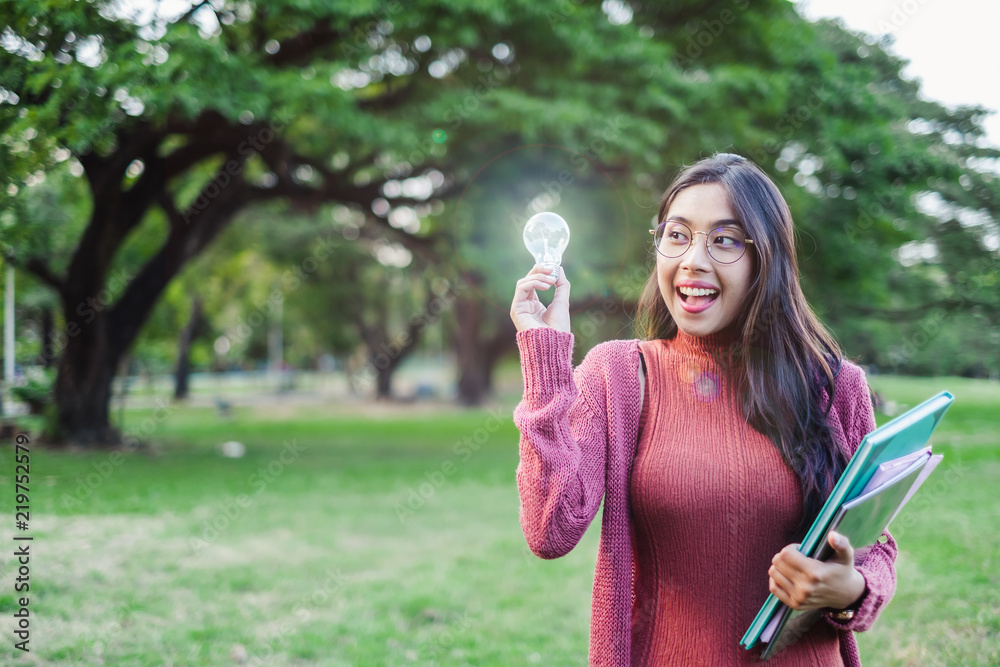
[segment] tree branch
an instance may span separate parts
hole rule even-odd
[[[162,292],[185,263],[205,249],[212,240],[230,223],[238,211],[247,204],[246,187],[240,180],[221,191],[218,197],[202,212],[200,217],[172,229],[166,240],[158,251],[128,284],[123,293],[108,312],[108,330],[112,346],[127,346],[133,341],[148,317]]]
[[[209,6],[214,13],[214,8],[211,7],[211,3],[207,0],[197,3],[174,22],[179,23],[185,22],[191,19],[195,13],[205,6]]]
[[[65,294],[65,279],[56,275],[44,261],[39,258],[35,257],[29,259],[22,267],[36,276],[45,283],[51,287],[61,296]]]
[[[341,32],[330,28],[328,24],[321,24],[309,29],[281,42],[278,50],[264,61],[279,67],[289,65],[301,64],[317,51],[343,37]]]
[[[163,190],[160,194],[158,200],[159,205],[165,214],[170,225],[172,233],[184,224],[184,220],[183,216],[177,208],[173,199],[169,192]]]
[[[409,81],[404,85],[392,87],[384,94],[368,99],[362,99],[357,102],[358,109],[368,112],[394,110],[410,99],[417,88],[418,77],[410,77]]]
[[[228,193],[230,189],[235,188],[241,192],[244,196],[252,190],[240,176],[245,159],[231,154],[226,155],[222,163],[211,178],[204,185],[187,210],[181,213],[177,210],[177,215],[181,218],[180,222],[185,226],[193,224],[197,225],[199,218],[204,217],[211,218],[214,214],[214,208],[221,206],[228,207],[232,205],[231,197]],[[234,176],[229,170],[228,165],[235,160],[239,164],[240,169]],[[169,205],[173,208],[173,202],[170,198]],[[203,205],[198,204],[202,201],[207,202]],[[170,212],[165,208],[165,212]]]

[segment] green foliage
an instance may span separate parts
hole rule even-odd
[[[998,151],[983,142],[980,108],[948,109],[920,97],[918,84],[900,77],[903,63],[873,38],[853,34],[835,22],[808,23],[785,1],[621,4],[616,3],[436,1],[413,3],[213,2],[181,17],[148,16],[142,23],[116,15],[112,3],[13,1],[3,7],[7,39],[0,53],[0,215],[4,252],[23,260],[44,257],[56,275],[65,269],[94,209],[80,165],[92,158],[119,159],[122,194],[141,183],[145,165],[125,149],[143,137],[155,137],[157,156],[168,160],[203,146],[212,148],[171,176],[141,224],[114,252],[115,269],[134,275],[169,239],[171,211],[188,222],[213,203],[211,186],[247,188],[244,228],[255,217],[277,216],[269,237],[235,234],[212,263],[193,263],[153,316],[137,353],[166,357],[170,340],[184,321],[192,295],[207,288],[215,334],[246,315],[289,269],[304,262],[310,235],[341,234],[337,256],[289,292],[287,316],[298,322],[296,346],[345,351],[359,341],[347,324],[359,308],[370,315],[387,305],[382,277],[401,272],[415,286],[419,272],[450,281],[471,278],[502,315],[514,280],[529,266],[510,218],[571,166],[558,205],[575,232],[566,258],[578,311],[605,297],[634,300],[641,281],[617,277],[638,275],[649,259],[645,232],[660,194],[677,167],[720,149],[744,153],[778,179],[798,223],[803,287],[817,310],[853,354],[898,371],[962,370],[967,360],[957,352],[942,366],[931,345],[901,354],[935,307],[948,313],[940,341],[967,351],[971,327],[992,331],[1000,321],[995,285],[998,278]],[[227,278],[225,253],[239,253],[240,243],[267,243],[245,288]],[[421,295],[400,290],[394,309],[419,309]],[[218,180],[233,156],[245,159],[229,186]],[[967,269],[972,261],[982,288],[970,297]],[[331,228],[322,219],[339,206],[350,213]],[[404,248],[413,261],[399,267],[385,257]],[[319,324],[316,311],[343,315]],[[200,357],[212,357],[202,340]]]
[[[54,373],[41,369],[33,368],[29,371],[23,384],[11,386],[11,392],[16,399],[30,405],[32,414],[39,414],[45,406],[51,402]]]

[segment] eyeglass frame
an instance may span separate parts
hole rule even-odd
[[[657,224],[657,228],[649,230],[649,233],[654,236],[654,248],[657,253],[668,259],[676,259],[682,257],[689,249],[695,245],[694,236],[698,234],[703,234],[706,238],[706,250],[709,257],[715,262],[724,265],[728,265],[738,262],[746,253],[746,247],[739,257],[729,262],[724,262],[719,260],[712,255],[709,242],[709,235],[713,232],[719,229],[724,229],[727,227],[722,226],[712,229],[711,232],[694,231],[685,223],[675,220],[665,220]],[[655,242],[655,236],[657,231],[661,225],[665,225],[669,221],[683,226],[691,232],[691,241],[680,254],[672,257],[663,253]],[[753,246],[754,242],[751,238],[745,238],[744,242]]]

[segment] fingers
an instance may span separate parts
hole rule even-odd
[[[519,287],[523,285],[533,285],[545,289],[547,289],[556,282],[556,280],[547,275],[533,275],[520,279],[517,284]]]
[[[854,561],[854,550],[847,537],[840,534],[832,530],[828,536],[828,542],[835,552],[835,556],[831,560],[839,563],[853,565]]]
[[[552,282],[554,282],[563,277],[564,272],[561,266],[553,269],[544,265],[536,264],[532,268],[526,277],[551,278]]]
[[[530,278],[526,277],[518,281],[516,285],[514,299],[515,303],[522,300],[537,300],[536,290],[544,291],[549,289],[552,283],[543,278]]]
[[[817,573],[813,566],[818,563],[798,551],[798,544],[789,544],[772,558],[772,564],[768,572],[770,578],[769,585],[770,591],[784,603],[794,609],[798,609],[809,600],[813,589],[817,582]]]
[[[536,264],[526,276],[517,281],[510,309],[510,315],[518,331],[528,328],[544,326],[552,326],[549,322],[551,315],[547,316],[548,308],[541,303],[536,292],[548,290],[553,284],[558,284],[559,278],[550,275],[550,269]]]
[[[793,608],[795,604],[790,594],[794,587],[791,581],[779,572],[772,566],[769,571],[769,591],[777,597],[783,603]]]
[[[555,284],[558,277],[552,277],[552,271],[544,266],[540,265],[535,265],[522,280],[529,279],[543,279]],[[559,271],[559,275],[563,272]]]
[[[553,304],[558,303],[568,305],[571,285],[565,275],[565,270],[564,272],[560,266],[558,277],[555,281],[555,293],[553,301]]]
[[[515,296],[515,301],[518,295],[523,295],[530,299],[534,290],[548,290],[554,283],[556,286],[556,296],[559,296],[561,291],[568,289],[569,284],[565,277],[564,272],[560,268],[557,278],[552,277],[551,270],[541,265],[535,265],[531,271],[524,277],[519,280],[516,285]]]
[[[517,281],[514,296],[511,304],[510,315],[518,331],[528,328],[544,326],[566,332],[570,332],[569,319],[569,296],[570,284],[561,266],[554,277],[551,268],[536,264],[527,275]],[[540,301],[536,292],[547,290],[554,285],[556,289],[551,303],[547,307]]]
[[[813,572],[806,573],[797,570],[793,571],[784,570],[776,564],[769,569],[769,590],[784,603],[793,609],[803,609],[815,606],[814,599],[821,587],[821,581],[817,578],[817,574]]]
[[[853,566],[853,549],[845,537],[832,532],[827,538],[836,551],[836,556],[825,562],[810,558],[798,551],[796,544],[788,545],[773,557],[771,566],[768,571],[770,591],[780,600],[791,608],[801,610],[821,607],[844,608],[862,596],[866,584],[860,574]],[[837,538],[843,538],[842,544]]]
[[[775,566],[787,576],[793,577],[799,574],[808,573],[811,569],[813,559],[811,559],[798,551],[798,544],[789,544],[772,558],[772,564]]]

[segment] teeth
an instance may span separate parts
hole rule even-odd
[[[683,294],[689,296],[706,296],[718,294],[718,290],[713,289],[709,289],[685,287],[678,287],[679,291]]]

